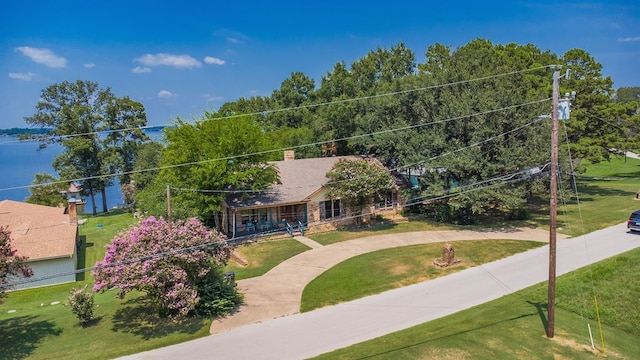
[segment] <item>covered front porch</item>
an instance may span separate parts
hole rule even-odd
[[[294,231],[299,231],[303,233],[308,224],[306,203],[293,204],[267,207],[239,208],[227,208],[227,226],[229,239],[243,236],[261,234],[266,234],[281,231],[288,231],[292,236]]]

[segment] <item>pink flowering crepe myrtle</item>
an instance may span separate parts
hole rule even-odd
[[[28,258],[24,256],[20,256],[17,249],[12,249],[11,242],[11,233],[8,228],[0,225],[0,304],[3,303],[7,290],[11,287],[17,276],[28,277],[33,276],[33,271],[25,262]]]
[[[103,260],[96,263],[96,268],[93,272],[95,279],[94,291],[103,291],[114,288],[118,289],[117,297],[123,298],[131,290],[143,291],[158,302],[159,307],[173,315],[184,316],[195,307],[199,299],[193,280],[204,276],[211,270],[212,262],[223,267],[228,260],[230,249],[223,234],[209,230],[195,217],[186,221],[178,221],[171,226],[162,218],[149,217],[116,236],[107,247],[107,251]]]

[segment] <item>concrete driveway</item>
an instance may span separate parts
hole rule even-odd
[[[357,300],[297,315],[300,294],[305,284],[326,269],[343,260],[362,253],[384,248],[430,242],[479,239],[519,239],[547,241],[549,232],[527,228],[492,232],[466,232],[462,231],[424,232],[388,235],[365,238],[323,247],[312,244],[316,247],[280,265],[262,277],[240,282],[241,289],[247,291],[247,305],[234,315],[222,321],[217,321],[212,325],[213,335],[168,347],[132,355],[125,359],[173,359],[178,358],[201,359],[304,359],[407,328],[472,307],[544,281],[548,279],[548,245],[543,247],[440,278]],[[573,239],[561,239],[558,235],[557,258],[557,275],[562,274],[640,246],[640,235],[627,233],[625,223]]]
[[[216,320],[212,323],[210,332],[213,334],[242,326],[298,313],[300,308],[302,292],[307,284],[328,269],[354,256],[383,249],[419,244],[434,243],[442,243],[450,241],[498,239],[529,240],[548,242],[550,233],[546,230],[526,228],[478,231],[427,231],[381,235],[357,239],[324,246],[310,239],[298,236],[295,239],[309,246],[311,250],[302,253],[283,262],[262,276],[238,281],[239,290],[245,295],[245,304],[235,313],[227,318]],[[566,237],[558,234],[558,239]]]

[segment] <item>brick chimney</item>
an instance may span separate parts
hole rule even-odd
[[[295,159],[295,152],[292,150],[287,150],[285,151],[284,152],[284,161],[296,160]]]
[[[77,224],[78,219],[77,215],[76,200],[75,198],[71,198],[68,202],[68,214],[70,219],[70,223],[75,223]]]

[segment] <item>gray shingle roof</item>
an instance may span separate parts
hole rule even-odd
[[[227,198],[227,203],[230,208],[249,208],[291,204],[305,202],[316,192],[322,188],[329,180],[325,175],[339,159],[357,159],[357,157],[351,156],[342,156],[340,157],[332,157],[301,159],[283,161],[279,161],[274,163],[279,173],[281,184],[274,185],[266,191],[251,195],[232,195]]]

